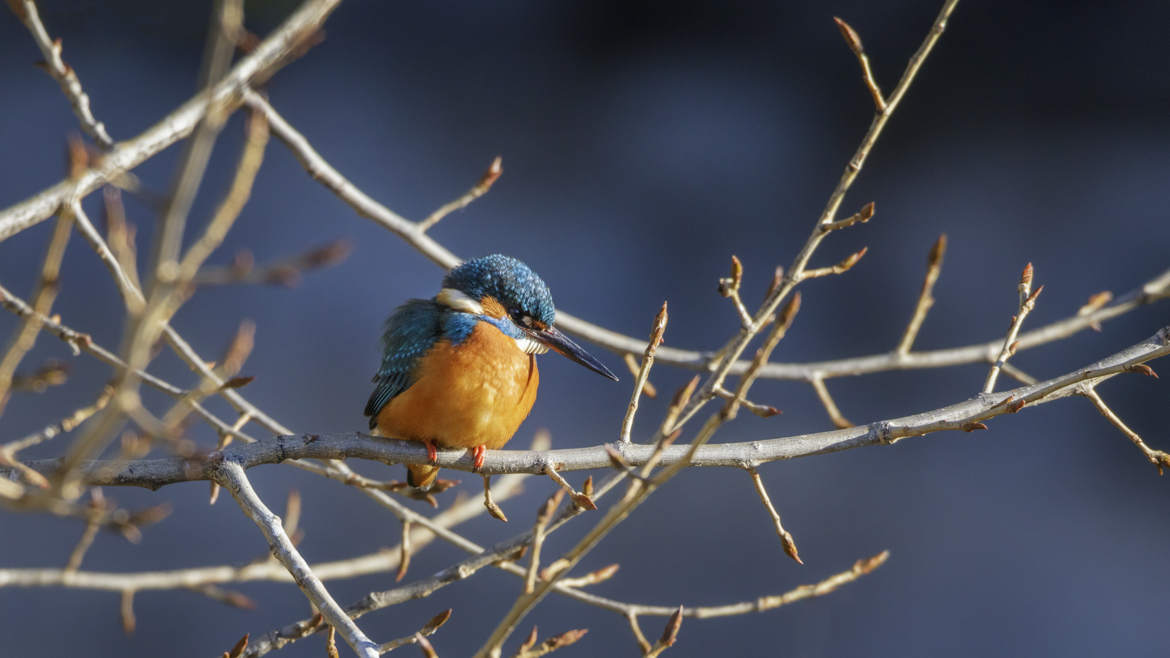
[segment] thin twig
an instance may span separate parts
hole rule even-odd
[[[857,212],[847,218],[820,225],[821,230],[825,232],[844,229],[859,223],[866,223],[873,217],[875,209],[875,204],[871,201],[865,205]]]
[[[269,138],[268,124],[262,113],[251,111],[246,124],[244,145],[241,151],[230,188],[201,236],[186,252],[179,267],[177,286],[181,289],[194,279],[201,266],[214,250],[219,247],[250,197],[255,178],[262,163],[265,148]]]
[[[829,392],[827,386],[822,378],[814,378],[811,383],[819,399],[825,408],[830,418],[836,427],[844,429],[845,428],[853,427],[853,423],[844,417]]]
[[[851,254],[835,265],[827,267],[803,270],[800,276],[801,280],[840,274],[847,272],[860,261],[868,251],[868,247],[864,247],[858,251]]]
[[[505,523],[509,522],[507,516],[494,500],[491,488],[491,476],[486,474],[483,477],[483,505],[492,517]]]
[[[730,276],[719,280],[719,291],[722,296],[731,299],[739,317],[742,328],[749,329],[753,326],[754,320],[743,301],[740,292],[744,270],[741,261],[733,254],[730,259],[732,263]]]
[[[346,259],[351,251],[351,245],[346,239],[332,241],[309,249],[305,252],[255,268],[251,253],[247,251],[238,252],[230,265],[218,267],[205,267],[194,276],[193,283],[198,286],[245,284],[278,285],[288,288],[295,287],[305,272],[334,265]]]
[[[443,205],[429,216],[417,224],[417,231],[424,233],[452,212],[463,209],[475,200],[487,193],[495,182],[502,174],[502,160],[501,156],[496,156],[485,172],[473,187],[460,197]]]
[[[656,316],[648,342],[644,351],[641,365],[636,378],[626,413],[623,419],[619,436],[622,443],[630,443],[634,419],[639,405],[639,401],[653,364],[656,350],[661,343],[668,319],[667,304],[665,300],[660,310]]]
[[[79,569],[86,553],[92,545],[97,533],[100,528],[100,524],[93,521],[87,523],[79,540],[69,557],[64,568],[64,572],[74,572]]]
[[[533,537],[530,550],[530,561],[525,580],[524,592],[531,593],[535,587],[540,564],[540,555],[546,534],[546,530],[554,512],[558,508],[565,493],[565,489],[558,489],[541,507],[538,512],[532,533]]]
[[[545,465],[544,473],[558,485],[562,491],[568,494],[575,505],[583,509],[591,511],[595,511],[597,507],[595,503],[590,496],[583,492],[575,490],[571,484],[560,475],[552,464]]]
[[[862,42],[856,31],[842,19],[834,16],[834,20],[846,42],[857,58],[862,69],[862,77],[872,97],[876,110],[879,114],[886,112],[887,104],[873,75],[868,58],[864,50]]]
[[[771,518],[775,529],[782,542],[783,548],[786,554],[799,564],[803,564],[791,533],[782,526],[780,517],[768,494],[759,472],[754,468],[746,469],[750,475],[758,495],[763,503]]]
[[[33,296],[32,307],[36,314],[25,316],[21,324],[0,361],[0,414],[3,413],[11,393],[10,389],[18,367],[25,356],[33,347],[37,336],[43,324],[38,317],[48,315],[59,289],[59,273],[73,225],[73,215],[67,211],[61,213],[47,246],[38,281]]]
[[[35,2],[31,0],[10,0],[9,4],[17,11],[18,16],[30,31],[44,58],[44,68],[58,83],[69,101],[81,125],[82,129],[104,148],[109,150],[114,144],[114,140],[109,136],[103,123],[95,118],[90,107],[90,100],[84,90],[74,69],[61,59],[62,43],[60,38],[55,40],[51,39],[39,16]]]
[[[1034,308],[1036,299],[1043,290],[1043,284],[1033,291],[1032,287],[1033,271],[1033,264],[1029,262],[1023,270],[1018,287],[1019,298],[1017,314],[1013,316],[1010,326],[999,353],[988,372],[983,389],[983,393],[989,393],[993,391],[1000,371],[1009,358],[1015,353],[1018,348],[1017,336],[1025,318]]]
[[[1158,469],[1159,475],[1163,474],[1165,468],[1170,466],[1170,453],[1150,448],[1143,440],[1140,435],[1126,425],[1121,419],[1104,401],[1096,391],[1094,386],[1086,386],[1080,394],[1089,399],[1100,413],[1142,451],[1148,460]]]
[[[730,420],[736,416],[739,406],[745,403],[747,392],[756,380],[760,371],[770,358],[773,351],[789,330],[800,308],[802,297],[801,292],[795,292],[781,311],[772,329],[762,345],[758,350],[750,366],[738,383],[735,391],[721,413],[725,420]],[[781,412],[773,407],[768,407],[767,412],[760,414],[766,417],[775,415]],[[717,387],[715,391],[721,391],[723,387]]]
[[[946,248],[947,239],[945,234],[941,234],[929,252],[926,272],[915,310],[897,347],[894,352],[904,355],[909,353],[928,312],[935,302],[932,292],[940,273]]]
[[[425,638],[432,635],[451,618],[453,609],[447,609],[431,618],[420,630],[408,636],[391,641],[383,644],[378,647],[379,653],[386,653],[394,649],[411,644],[415,644],[419,643],[419,638]]]
[[[549,638],[538,645],[522,646],[520,650],[513,654],[513,658],[538,658],[576,643],[587,633],[589,629],[574,629]]]

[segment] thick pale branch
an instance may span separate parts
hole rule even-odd
[[[358,655],[368,658],[376,658],[380,655],[377,645],[368,638],[334,600],[293,545],[277,516],[270,511],[252,488],[242,467],[230,461],[225,461],[217,465],[215,472],[215,480],[235,497],[241,508],[263,532],[274,555],[292,575],[294,580],[328,623],[335,628]]]
[[[1043,382],[972,399],[934,410],[846,429],[757,441],[707,445],[696,451],[690,464],[705,467],[753,467],[768,462],[830,453],[865,446],[880,445],[901,439],[946,430],[960,430],[966,425],[1010,413],[1005,399],[1031,406],[1078,394],[1077,384],[1087,381],[1099,382],[1146,362],[1170,354],[1170,325],[1144,341],[1087,366]],[[220,454],[246,468],[294,459],[369,459],[386,463],[429,464],[426,449],[418,443],[351,433],[322,435],[290,435],[227,448]],[[85,463],[86,481],[93,485],[158,487],[177,482],[208,479],[213,465],[208,459],[167,458],[136,460],[122,464],[105,460]],[[488,474],[519,473],[542,474],[550,462],[558,465],[560,472],[612,468],[612,461],[604,446],[543,451],[488,450],[481,472]],[[611,443],[610,448],[617,451],[630,465],[644,465],[656,448],[652,445]],[[472,471],[473,459],[466,451],[438,451],[437,466]],[[666,466],[678,463],[688,451],[688,446],[671,446],[662,450],[661,463]],[[59,460],[28,461],[28,465],[44,473],[55,468]]]

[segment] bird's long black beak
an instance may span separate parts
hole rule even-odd
[[[598,360],[553,326],[549,326],[542,329],[533,329],[529,330],[530,335],[534,338],[560,354],[614,381],[619,381],[618,377],[609,369]]]

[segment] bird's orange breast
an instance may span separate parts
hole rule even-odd
[[[386,436],[422,441],[429,440],[444,448],[469,448],[483,444],[490,449],[499,449],[511,438],[528,414],[536,398],[539,376],[534,356],[520,351],[514,340],[489,323],[480,321],[464,341],[455,346],[445,339],[438,341],[419,362],[414,372],[416,380],[411,386],[388,402],[377,415],[377,429]]]

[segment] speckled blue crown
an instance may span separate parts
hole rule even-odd
[[[540,277],[521,261],[505,255],[494,254],[467,261],[449,272],[443,281],[443,288],[453,288],[462,292],[472,299],[480,300],[487,296],[495,297],[506,309],[518,311],[546,325],[552,325],[555,318],[555,309],[549,289]]]

